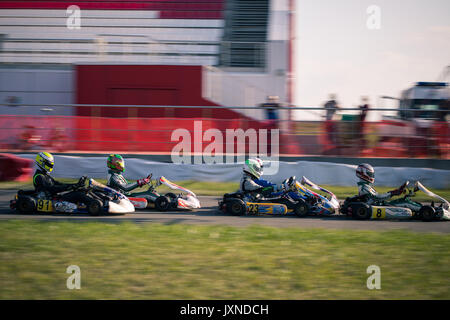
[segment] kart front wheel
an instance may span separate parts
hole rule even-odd
[[[36,210],[36,201],[32,198],[28,196],[23,196],[18,198],[16,206],[18,212],[23,214],[27,214],[34,213]]]
[[[309,207],[307,203],[305,201],[301,200],[302,201],[298,201],[295,205],[294,210],[295,215],[299,217],[306,217],[309,211]]]
[[[87,210],[90,216],[99,216],[102,210],[102,204],[99,200],[95,199],[93,199],[87,206]]]
[[[157,210],[162,211],[166,211],[169,209],[170,205],[170,201],[168,197],[164,196],[159,196],[155,201],[155,206]]]
[[[231,199],[233,200],[229,200],[226,204],[226,208],[228,213],[234,216],[240,216],[245,215],[247,210],[246,207],[245,203],[240,199]]]
[[[429,206],[422,206],[419,212],[419,215],[422,219],[422,221],[429,222],[434,220],[436,215],[435,209],[433,207]]]
[[[362,220],[366,220],[370,218],[371,217],[371,213],[370,206],[364,203],[356,203],[351,206],[352,210],[352,217],[353,219]]]

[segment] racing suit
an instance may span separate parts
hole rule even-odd
[[[261,179],[257,179],[250,174],[244,173],[241,179],[240,184],[240,191],[246,194],[261,194],[265,197],[268,197],[273,192],[277,190],[277,185],[273,184],[266,180]]]
[[[138,183],[136,182],[132,183],[128,183],[128,182],[123,175],[112,170],[108,170],[107,186],[118,191],[127,195],[129,195],[131,191],[139,187]]]
[[[394,195],[392,191],[386,193],[380,194],[374,189],[373,184],[365,181],[361,181],[357,183],[358,187],[358,191],[359,196],[366,196],[369,203],[373,203],[375,201],[383,201],[388,200]]]
[[[57,181],[43,170],[37,169],[33,176],[33,184],[38,195],[44,193],[46,198],[51,198],[56,195],[62,192],[71,190],[77,184],[64,184]],[[92,199],[84,193],[80,191],[72,191],[67,193],[61,194],[60,197],[63,200],[75,203],[80,202],[88,204]]]

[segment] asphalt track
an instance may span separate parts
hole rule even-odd
[[[318,217],[298,218],[294,216],[243,216],[241,217],[229,216],[219,211],[217,205],[218,197],[199,196],[202,208],[194,212],[172,211],[164,213],[150,210],[146,210],[138,211],[132,214],[107,216],[92,217],[88,215],[72,214],[51,214],[19,215],[11,211],[9,207],[9,200],[13,198],[15,190],[0,190],[0,221],[17,219],[24,220],[55,221],[69,221],[78,222],[97,221],[113,223],[123,222],[175,224],[182,223],[191,224],[241,226],[260,225],[278,227],[318,228],[337,229],[368,230],[385,230],[400,229],[418,232],[427,232],[450,233],[450,223],[445,221],[428,222],[416,221],[413,220],[403,221],[392,220],[388,221],[357,221],[345,216],[325,217]]]

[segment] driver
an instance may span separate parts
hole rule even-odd
[[[122,174],[125,170],[125,164],[124,160],[122,156],[117,154],[110,154],[107,159],[107,166],[109,169],[108,171],[107,186],[112,188],[120,192],[125,194],[130,195],[130,191],[149,183],[152,175],[148,175],[146,178],[140,179],[133,183],[129,183]]]
[[[358,186],[359,196],[365,196],[368,200],[375,201],[382,201],[387,200],[395,196],[401,195],[403,193],[405,186],[403,185],[399,188],[388,192],[383,194],[380,194],[374,189],[373,184],[375,180],[373,167],[369,164],[364,163],[357,166],[356,175],[360,180],[357,184]]]
[[[243,175],[240,182],[240,191],[246,194],[250,193],[263,195],[265,197],[270,196],[271,193],[279,191],[283,188],[266,180],[260,179],[260,178],[263,173],[263,161],[258,158],[250,158],[245,161],[243,171]]]
[[[61,199],[72,202],[82,202],[86,204],[91,200],[86,194],[80,191],[75,191],[76,188],[84,186],[84,180],[80,179],[76,184],[64,184],[55,180],[55,179],[48,174],[53,171],[54,163],[54,156],[47,152],[39,152],[36,157],[35,162],[38,167],[33,176],[33,183],[35,190],[39,193],[43,192],[49,198],[62,192],[72,190],[72,191],[61,195]]]

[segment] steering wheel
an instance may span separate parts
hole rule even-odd
[[[79,181],[76,183],[74,187],[76,188],[74,189],[80,188],[85,186],[85,184],[87,177],[85,176],[81,176],[83,177],[80,177]]]
[[[296,179],[296,177],[295,176],[291,176],[288,181],[288,184],[290,185],[294,184],[293,183]]]

